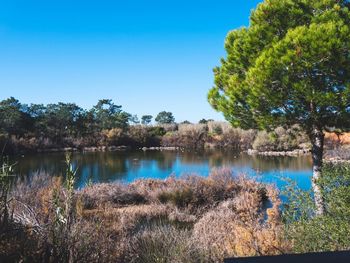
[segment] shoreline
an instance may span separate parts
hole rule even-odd
[[[37,149],[32,151],[27,151],[19,152],[18,154],[41,153],[62,153],[66,152],[83,153],[113,152],[118,152],[133,150],[141,151],[145,152],[154,151],[179,151],[183,152],[185,150],[183,148],[176,146],[169,146],[147,147],[132,147],[123,145],[121,146],[98,146],[78,148],[74,147],[52,148],[41,149]],[[245,151],[239,151],[239,153],[244,153],[250,156],[280,157],[293,157],[310,156],[311,154],[311,150],[301,149],[290,151],[261,151],[249,149]],[[333,157],[324,157],[324,162],[332,163],[337,164],[350,164],[350,160]],[[214,150],[212,149],[201,149],[204,150]],[[216,149],[219,150],[226,150],[224,149]]]
[[[273,157],[286,156],[293,157],[306,156],[311,154],[310,150],[303,149],[299,149],[291,151],[261,151],[250,149],[247,151],[246,152],[247,154],[252,156],[256,155],[263,156],[275,156]]]

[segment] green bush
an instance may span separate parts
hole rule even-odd
[[[286,236],[293,245],[293,251],[300,253],[323,251],[333,251],[346,250],[350,249],[350,165],[344,165],[324,164],[322,179],[318,182],[321,186],[326,206],[326,213],[321,216],[315,216],[315,208],[313,200],[313,196],[311,191],[306,192],[299,189],[293,191],[295,185],[285,191],[288,201],[288,205],[284,207],[283,216],[285,224]]]

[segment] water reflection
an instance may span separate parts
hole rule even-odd
[[[196,173],[206,177],[212,168],[219,167],[231,167],[236,174],[243,173],[256,177],[265,182],[274,183],[281,188],[284,183],[282,178],[290,178],[297,181],[298,185],[305,189],[310,188],[311,165],[311,161],[309,157],[272,157],[250,156],[243,154],[228,152],[215,151],[199,152],[172,152],[170,151],[158,152],[129,151],[131,152],[80,153],[73,154],[73,164],[78,167],[77,178],[77,187],[82,187],[90,180],[94,182],[107,182],[119,180],[129,182],[139,178],[165,178],[172,174],[179,175],[191,173]],[[29,177],[38,171],[47,173],[51,175],[62,175],[65,169],[64,158],[64,153],[53,153],[51,154],[40,154],[28,155],[18,158],[18,164],[16,168],[18,175]]]

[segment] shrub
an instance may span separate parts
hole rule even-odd
[[[299,126],[295,125],[290,128],[286,129],[282,127],[277,127],[273,132],[259,131],[253,143],[253,149],[260,151],[289,151],[291,150],[309,148],[310,146],[309,140],[306,135]]]
[[[280,254],[289,250],[289,245],[284,239],[282,225],[279,216],[279,206],[280,204],[277,192],[270,188],[269,197],[273,204],[271,208],[267,210],[267,220],[264,220],[264,214],[260,212],[262,201],[261,197],[256,193],[244,192],[243,194],[222,203],[217,208],[206,213],[194,226],[194,239],[198,244],[210,257],[210,262],[222,262],[225,257],[249,256],[268,255]]]
[[[124,132],[123,129],[119,128],[114,128],[112,129],[103,131],[104,134],[106,135],[108,144],[111,145],[120,145],[123,141],[125,138]]]
[[[109,206],[119,206],[145,203],[146,201],[145,197],[139,193],[135,190],[125,185],[119,184],[108,184],[105,183],[101,184],[95,184],[87,187],[80,191],[79,194],[80,197],[85,209],[90,209],[95,208],[102,204]]]
[[[174,123],[170,124],[159,124],[155,127],[160,127],[164,129],[166,133],[170,132],[174,132],[178,130],[178,124]]]
[[[161,224],[145,228],[136,235],[128,246],[129,248],[129,262],[142,263],[147,262],[152,263],[167,262],[171,263],[180,262],[206,262],[204,253],[191,241],[191,231],[184,229],[180,229],[170,225]]]
[[[191,189],[186,188],[184,189],[172,191],[165,191],[158,194],[158,198],[161,203],[167,203],[169,202],[173,204],[178,207],[185,207],[185,206],[189,205],[193,198],[193,193]]]
[[[152,127],[150,127],[149,132],[150,132],[152,136],[164,136],[166,134],[166,130],[162,127],[156,126]]]
[[[240,150],[247,150],[251,148],[256,134],[257,133],[253,130],[245,130],[238,128],[232,128],[228,129],[225,129],[225,130],[221,136],[217,141],[216,143],[219,147],[227,149],[227,148],[231,149]]]
[[[180,147],[186,149],[194,149],[194,148],[198,149],[203,148],[206,138],[207,130],[207,126],[202,124],[182,124],[178,126],[178,131],[169,133],[165,135],[162,139],[162,146],[173,146]]]
[[[225,125],[221,122],[219,122],[211,121],[207,123],[208,127],[209,134],[210,133],[216,135],[221,135],[223,132],[223,127],[221,126]]]
[[[253,143],[253,149],[260,151],[261,151],[275,150],[276,146],[275,148],[276,143],[275,140],[276,140],[274,136],[265,131],[259,131]]]
[[[285,223],[286,235],[288,239],[292,242],[294,251],[300,253],[313,252],[346,250],[350,249],[350,201],[350,167],[347,165],[342,165],[326,164],[323,169],[322,179],[318,182],[321,187],[326,206],[326,213],[321,216],[315,216],[315,206],[313,200],[313,196],[311,191],[303,191],[299,189],[293,193],[289,187],[285,192],[289,201],[284,210],[283,217]],[[295,189],[296,185],[291,187]]]

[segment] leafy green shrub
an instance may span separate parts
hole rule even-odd
[[[293,251],[303,253],[308,252],[345,250],[350,249],[350,166],[346,165],[324,164],[322,179],[318,182],[322,188],[322,192],[326,207],[326,213],[321,216],[315,216],[315,206],[313,200],[313,196],[311,191],[303,191],[299,189],[295,190],[296,186],[292,186],[293,190],[289,189],[285,192],[288,202],[284,209],[283,216],[285,224],[286,236],[293,245]]]
[[[157,126],[153,127],[150,127],[149,131],[152,136],[164,136],[166,134],[166,130],[162,127]]]

